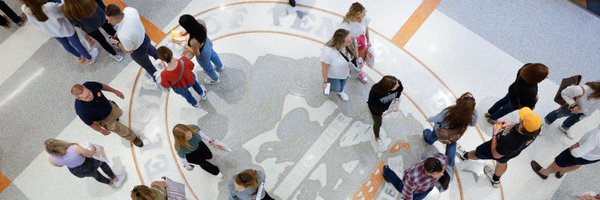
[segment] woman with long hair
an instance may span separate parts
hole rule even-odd
[[[70,143],[62,140],[54,139],[47,139],[44,143],[46,151],[50,154],[49,161],[53,166],[60,167],[66,166],[72,174],[80,178],[89,177],[93,177],[99,182],[115,187],[120,187],[126,175],[115,175],[109,165],[106,163],[93,158],[93,156],[97,150],[93,147],[86,149],[75,143]],[[98,168],[101,168],[102,170],[109,178],[107,178],[98,172]]]
[[[402,82],[395,77],[390,75],[386,75],[377,83],[372,86],[367,103],[372,117],[374,122],[373,129],[375,138],[375,142],[377,145],[377,150],[381,152],[386,150],[386,147],[380,137],[380,128],[382,124],[382,120],[384,113],[389,110],[393,102],[398,102],[399,104],[399,99],[403,90]],[[397,110],[397,107],[393,108]]]
[[[338,93],[342,100],[346,101],[350,100],[344,89],[347,78],[348,80],[351,65],[351,61],[358,57],[356,50],[353,46],[351,36],[349,31],[344,29],[337,29],[332,38],[327,42],[322,50],[320,58],[322,67],[323,88],[325,89],[328,82],[330,85],[330,91]]]
[[[258,190],[261,184],[264,184],[266,178],[265,174],[262,170],[246,169],[238,174],[234,175],[233,179],[228,183],[228,190],[230,194],[229,200],[273,200],[273,198],[269,196],[266,190],[262,192],[260,197],[257,197]]]
[[[123,61],[123,56],[117,53],[111,44],[106,39],[99,29],[101,28],[113,38],[116,32],[116,31],[107,21],[103,7],[103,3],[100,1],[98,2],[94,0],[63,0],[62,9],[64,14],[72,25],[81,29],[86,33],[97,41],[110,55],[115,61]]]
[[[202,140],[208,141],[211,145],[215,146],[215,140],[211,139],[201,131],[199,127],[192,125],[176,124],[173,129],[173,134],[175,142],[174,145],[181,162],[187,170],[192,171],[194,166],[188,163],[200,165],[200,167],[209,173],[216,176],[217,178],[222,179],[223,175],[220,171],[218,167],[207,161],[213,157],[212,153],[206,144]]]
[[[456,154],[456,143],[462,136],[467,129],[468,126],[476,126],[477,114],[475,108],[476,104],[475,100],[470,92],[462,94],[456,101],[456,104],[446,108],[436,115],[428,118],[428,121],[434,123],[433,130],[429,129],[423,129],[423,137],[426,143],[431,145],[438,140],[446,145],[446,151],[445,153],[449,160],[449,166],[453,167]]]
[[[208,39],[206,27],[204,22],[196,19],[192,16],[188,14],[185,14],[180,17],[178,22],[185,30],[189,35],[189,39],[187,44],[185,47],[187,51],[191,52],[192,55],[195,56],[197,61],[209,78],[204,79],[206,84],[216,84],[220,82],[220,78],[215,70],[220,71],[224,71],[223,65],[218,55],[214,50],[212,40]]]
[[[132,190],[130,195],[132,199],[133,200],[167,200],[167,196],[166,183],[165,181],[155,181],[151,183],[151,187],[145,186],[146,185],[141,185],[135,186]]]
[[[596,110],[600,109],[600,81],[596,81],[592,82],[588,82],[580,86],[570,86],[564,89],[561,93],[562,98],[569,106],[559,108],[547,114],[545,118],[546,124],[551,125],[557,118],[567,117],[559,128],[560,131],[568,137],[572,139],[574,138],[573,134],[569,132],[569,128],[584,118],[593,114]]]
[[[350,31],[350,33],[354,41],[355,47],[358,53],[359,59],[358,63],[366,62],[370,62],[373,56],[367,51],[371,46],[371,41],[369,35],[368,25],[369,25],[371,19],[366,15],[366,10],[364,6],[358,2],[351,4],[351,5],[344,18],[340,28]],[[358,75],[359,80],[364,84],[368,83],[368,79],[365,73],[362,70]]]
[[[26,15],[31,24],[37,27],[50,36],[55,38],[63,47],[68,52],[75,56],[80,64],[83,64],[87,59],[87,64],[94,64],[98,54],[98,49],[94,48],[89,54],[87,50],[81,43],[73,27],[65,16],[61,8],[60,4],[46,1],[48,0],[21,0],[24,4],[21,9]]]
[[[179,60],[173,57],[173,53],[168,47],[162,46],[157,49],[157,54],[160,60],[167,63],[165,70],[161,72],[160,77],[160,83],[163,87],[168,88],[172,88],[175,93],[179,94],[185,98],[191,105],[198,108],[201,107],[195,98],[194,98],[188,88],[193,88],[201,97],[202,101],[207,99],[206,91],[198,82],[193,72],[194,67],[194,63],[186,57],[182,56]]]

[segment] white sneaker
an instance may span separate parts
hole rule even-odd
[[[569,129],[565,129],[562,125],[558,127],[559,131],[565,135],[570,139],[574,139],[574,135],[567,130]]]
[[[97,59],[99,55],[99,51],[98,48],[95,48],[93,49],[89,52],[92,58],[90,59],[92,60],[88,60],[88,64],[92,65],[93,64],[94,64]]]
[[[120,175],[116,176],[115,181],[114,179],[111,185],[113,188],[117,188],[121,187],[126,177],[126,174],[122,174],[124,175]]]
[[[492,166],[488,165],[485,165],[483,169],[484,171],[484,173],[490,181],[492,185],[494,188],[498,188],[500,183],[500,181],[494,181],[493,178],[495,171]]]
[[[206,78],[205,81],[206,84],[210,84],[211,85],[220,83],[220,80],[215,80],[217,81],[210,79],[212,78]]]
[[[349,100],[349,98],[347,94],[343,91],[341,92],[338,93],[338,94],[342,100],[347,101]]]
[[[384,143],[382,139],[380,138],[376,138],[375,141],[378,153],[379,152],[385,152],[387,148]]]
[[[200,103],[199,102],[195,105],[193,105],[194,108],[201,109],[202,107]]]
[[[114,55],[109,54],[109,56],[118,62],[121,62],[123,60],[123,56],[121,54],[117,53],[118,54]]]
[[[206,99],[207,101],[207,91],[205,90],[203,90],[203,94],[201,96],[201,100],[205,101]]]
[[[219,68],[215,67],[215,70],[219,72],[223,72],[225,70],[223,65],[221,68]]]
[[[220,171],[218,175],[217,173],[216,177],[219,179],[223,179],[224,176],[223,175]]]

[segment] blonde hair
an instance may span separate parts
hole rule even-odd
[[[50,155],[57,156],[57,157],[64,156],[67,152],[67,150],[70,146],[75,145],[77,144],[75,143],[70,143],[62,140],[54,139],[47,139],[44,141],[45,149]]]
[[[62,9],[66,17],[78,20],[88,17],[92,16],[96,11],[98,5],[97,4],[94,0],[64,0],[63,2]]]
[[[186,132],[190,131],[193,135],[198,134],[199,129],[196,129],[186,125],[182,124],[179,124],[175,125],[172,132],[174,137],[175,144],[175,148],[177,149],[184,148],[191,148],[191,146],[187,140],[186,139]]]
[[[257,189],[259,185],[258,181],[259,177],[258,173],[256,170],[252,169],[247,169],[237,174],[234,178],[234,180],[236,184],[244,187],[245,188],[251,187],[252,188]]]
[[[137,185],[139,186],[135,186],[131,192],[131,196],[132,200],[153,200],[154,198],[154,194],[152,190],[148,187],[144,185]]]
[[[348,11],[343,19],[344,22],[349,22],[355,17],[365,12],[366,12],[366,10],[364,6],[358,2],[354,2],[350,7]]]
[[[337,30],[336,30],[333,36],[325,45],[326,46],[339,50],[343,48],[344,39],[351,33],[347,30],[343,29],[339,29]],[[347,52],[349,52],[355,59],[357,56],[357,51],[355,47],[354,40],[350,40],[353,42],[351,44],[346,47]],[[351,58],[348,59],[352,60]]]

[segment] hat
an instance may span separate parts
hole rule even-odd
[[[522,122],[523,127],[529,132],[533,132],[537,130],[541,127],[542,123],[540,116],[536,114],[528,107],[524,107],[519,110],[518,114]]]

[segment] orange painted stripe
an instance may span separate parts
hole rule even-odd
[[[164,33],[164,32],[149,21],[143,16],[140,15],[140,18],[144,26],[146,34],[147,34],[154,43],[159,43],[162,39],[166,37],[166,33]],[[127,5],[127,4],[120,0],[103,0],[103,1],[106,5],[110,4],[114,4],[118,6],[122,9],[123,9],[128,6]]]
[[[415,12],[411,15],[407,21],[393,37],[392,42],[400,47],[404,47],[405,45],[416,32],[425,21],[431,14],[439,4],[442,0],[423,0],[422,2]]]
[[[11,182],[12,181],[1,172],[0,173],[0,193],[4,191],[8,186]]]

